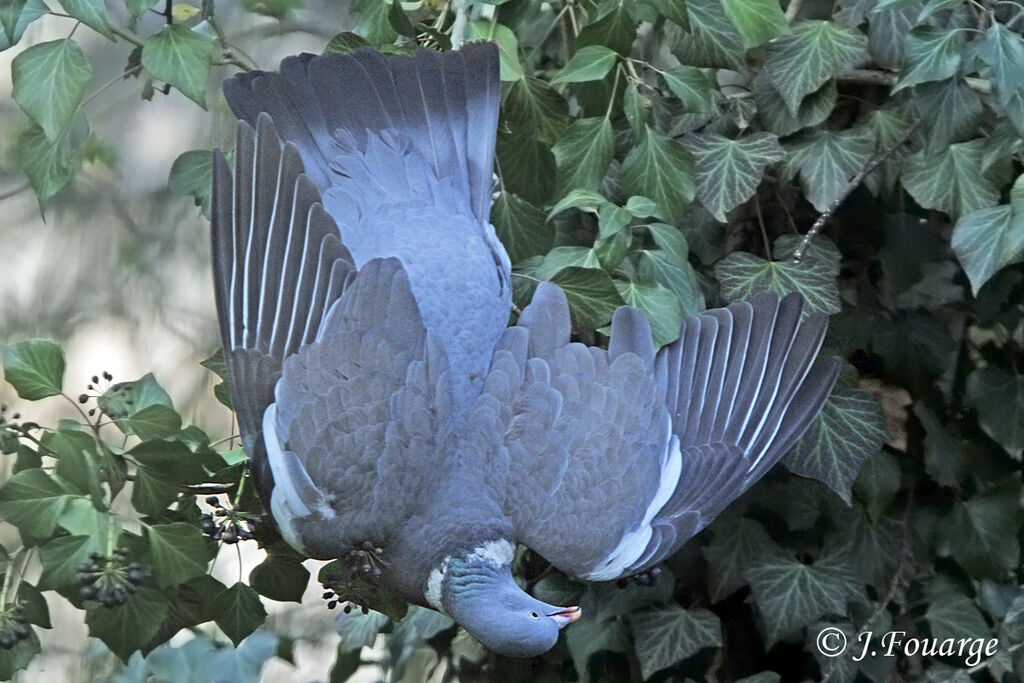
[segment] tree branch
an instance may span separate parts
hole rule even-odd
[[[799,264],[811,241],[823,228],[827,222],[851,193],[857,187],[888,157],[908,140],[920,123],[920,119],[910,125],[906,131],[889,147],[871,159],[847,184],[839,195],[816,220],[801,240],[792,257],[792,263]]]
[[[864,69],[853,69],[837,73],[835,77],[838,82],[858,83],[891,87],[897,84],[899,80],[899,75],[887,71]],[[984,79],[974,78],[964,78],[967,85],[974,90],[982,94],[992,94],[992,86],[990,82]]]

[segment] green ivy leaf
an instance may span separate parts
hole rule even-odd
[[[744,573],[755,560],[771,557],[783,557],[784,550],[773,541],[759,522],[737,515],[725,515],[711,525],[712,535],[711,543],[703,550],[709,566],[707,574],[708,586],[711,599],[715,602],[721,601],[746,584]]]
[[[525,76],[513,83],[504,99],[502,113],[504,119],[516,130],[530,135],[549,144],[555,144],[568,122],[568,104],[562,95],[543,80],[530,76]]]
[[[49,629],[53,628],[48,607],[46,600],[37,587],[26,581],[22,581],[17,590],[17,601],[21,608],[22,616],[31,624]]]
[[[955,217],[979,209],[994,205],[999,199],[998,188],[983,167],[984,140],[977,139],[951,145],[937,155],[927,155],[923,149],[907,159],[902,177],[903,186],[921,206],[942,211]]]
[[[913,30],[905,39],[905,64],[900,80],[893,89],[894,92],[909,86],[931,81],[945,80],[952,77],[957,73],[964,47],[964,33],[960,30],[939,29],[930,27],[922,27]]]
[[[49,476],[41,469],[34,468],[20,471],[5,482],[0,489],[0,518],[17,527],[20,531],[35,537],[44,538],[51,535],[72,496],[70,492]]]
[[[939,485],[956,487],[963,472],[965,455],[961,442],[950,434],[932,411],[920,403],[916,403],[913,409],[925,430],[924,447],[925,470]]]
[[[237,646],[239,642],[256,630],[263,622],[266,616],[266,612],[255,590],[244,583],[238,582],[222,592],[214,599],[213,608],[216,615],[215,621],[233,643]]]
[[[804,97],[795,115],[789,109],[785,101],[772,82],[767,72],[762,70],[757,74],[752,83],[754,99],[757,105],[757,115],[766,128],[777,135],[785,136],[807,127],[818,125],[827,119],[835,107],[838,95],[835,82],[830,80],[816,91]]]
[[[144,440],[159,439],[176,434],[181,428],[181,417],[174,409],[170,397],[150,372],[139,379],[131,382],[117,383],[109,387],[99,398],[97,403],[101,410],[112,419],[125,434],[133,434]]]
[[[817,130],[788,147],[787,168],[797,170],[807,198],[819,212],[825,212],[841,196],[850,182],[871,159],[874,151],[873,141],[862,129],[839,131]]]
[[[279,601],[300,603],[310,578],[310,573],[300,562],[293,558],[288,556],[270,554],[260,564],[253,568],[249,576],[249,584],[262,596]]]
[[[542,280],[549,280],[557,273],[566,267],[574,266],[599,269],[601,265],[599,260],[593,249],[582,247],[556,247],[543,257],[542,261],[536,267],[533,272],[533,276]]]
[[[132,503],[136,510],[145,515],[151,516],[160,515],[178,496],[178,487],[157,476],[147,467],[139,465],[136,470],[131,499]]]
[[[88,124],[83,116],[76,116],[69,127],[63,129],[54,141],[49,140],[42,128],[31,120],[21,127],[14,142],[13,155],[18,164],[27,176],[41,204],[64,188],[72,178],[79,162],[81,149],[89,134]]]
[[[151,9],[156,4],[157,0],[125,0],[125,5],[132,17],[138,18]]]
[[[108,23],[106,6],[104,0],[59,0],[67,14],[109,39],[114,39]]]
[[[722,646],[721,625],[718,617],[705,609],[686,610],[676,605],[664,608],[639,612],[630,616],[629,622],[636,646],[636,650],[644,680],[648,679],[656,673],[672,666],[692,656],[702,649]]]
[[[639,145],[629,152],[622,164],[620,181],[623,191],[631,195],[642,195],[651,199],[655,202],[664,216],[672,222],[680,222],[686,214],[687,207],[695,197],[694,161],[691,153],[675,140],[647,127]]]
[[[70,589],[78,586],[77,571],[92,552],[99,550],[104,539],[81,536],[62,536],[49,541],[39,549],[39,556],[43,571],[37,585],[38,590]]]
[[[1024,38],[1000,23],[993,21],[987,31],[978,51],[978,56],[992,71],[996,94],[1004,106],[1008,103],[1012,94],[1024,88]]]
[[[46,432],[41,439],[42,445],[57,458],[57,474],[65,482],[75,487],[82,493],[90,495],[95,507],[105,507],[104,494],[100,485],[99,454],[97,440],[77,422],[67,421],[60,425],[58,430]]]
[[[712,85],[708,75],[703,69],[684,65],[680,65],[671,69],[659,72],[669,89],[682,103],[688,112],[707,113],[711,111],[714,103]]]
[[[685,260],[681,261],[670,252],[660,249],[641,250],[638,255],[638,272],[640,279],[659,283],[672,292],[680,306],[683,316],[698,314],[704,310],[704,299],[695,272],[690,264]],[[678,327],[673,334],[678,334]]]
[[[128,452],[132,459],[150,469],[150,473],[168,483],[181,484],[197,484],[210,480],[203,462],[203,458],[189,450],[186,445],[177,440],[151,440],[140,443]]]
[[[686,24],[675,21],[685,30],[672,42],[671,49],[674,55],[684,64],[695,66],[714,68],[727,68],[737,70],[743,69],[743,38],[729,20],[720,0],[685,0]],[[664,0],[664,4],[676,4],[671,0]]]
[[[727,222],[727,212],[749,200],[755,193],[767,166],[782,160],[786,156],[775,135],[761,132],[733,140],[714,133],[707,133],[688,137],[686,145],[696,159],[696,193],[699,200],[718,221]]]
[[[580,119],[572,123],[564,132],[560,140],[554,145],[553,150],[558,168],[558,177],[556,196],[561,198],[574,189],[597,190],[608,166],[614,157],[613,133],[610,121],[604,117]]]
[[[585,329],[594,329],[609,323],[615,310],[624,303],[610,276],[601,269],[570,266],[560,270],[551,277],[550,281],[560,286],[565,293],[573,316],[578,325]]]
[[[619,55],[609,48],[602,45],[591,45],[579,49],[551,81],[552,84],[585,82],[601,80],[608,74],[619,59]]]
[[[957,221],[952,234],[952,248],[971,281],[972,290],[976,297],[980,289],[995,273],[1005,266],[1024,260],[1024,175],[1015,182],[1011,196],[1011,204],[976,210],[966,214]]]
[[[979,640],[991,637],[991,631],[980,611],[971,599],[963,595],[945,595],[930,604],[925,614],[933,638],[939,641],[947,639],[962,639]]]
[[[5,4],[0,4],[0,25],[3,29],[0,33],[0,51],[6,50],[19,42],[25,31],[31,23],[43,16],[49,15],[49,9],[43,0],[12,0]]]
[[[209,562],[212,558],[209,546],[201,531],[191,524],[180,522],[155,525],[148,527],[146,534],[153,563],[153,571],[158,585],[162,588],[171,587],[205,573]]]
[[[593,656],[601,652],[626,652],[629,647],[625,628],[623,623],[619,621],[602,622],[585,616],[570,629],[566,629],[565,640],[579,680],[584,683],[590,680],[588,665]]]
[[[679,298],[668,288],[657,282],[627,281],[616,280],[615,286],[625,303],[644,312],[650,324],[656,344],[660,346],[673,342],[679,337],[680,329],[685,316]]]
[[[41,652],[40,640],[33,628],[26,639],[22,640],[10,648],[0,648],[0,680],[13,680],[16,674],[26,668],[35,656]]]
[[[783,261],[768,261],[746,252],[733,252],[720,261],[715,267],[715,274],[721,286],[723,295],[731,302],[747,300],[758,292],[771,288],[782,295],[798,291],[805,299],[806,311],[811,312],[838,313],[840,309],[839,291],[836,279],[839,272],[840,255],[830,242],[827,248],[821,247],[816,252],[813,247],[797,265],[788,259]]]
[[[369,41],[355,33],[346,31],[337,34],[332,37],[325,46],[323,53],[335,53],[348,54],[364,47],[372,47]]]
[[[765,67],[773,83],[794,116],[798,114],[800,105],[804,97],[818,90],[839,71],[855,67],[867,59],[865,36],[858,31],[830,21],[812,20],[797,22],[791,33],[768,45],[765,49]]]
[[[142,65],[151,76],[174,87],[205,109],[206,105],[206,86],[211,67],[212,51],[212,42],[209,37],[200,34],[182,25],[169,25],[153,36],[145,41],[142,52]]]
[[[612,8],[595,21],[584,26],[577,37],[576,42],[577,48],[593,45],[605,45],[624,57],[629,56],[630,50],[636,36],[637,24],[627,11],[625,3],[613,3]]]
[[[500,68],[500,76],[502,81],[514,81],[523,77],[524,71],[519,59],[519,48],[517,36],[506,26],[486,20],[479,20],[470,22],[466,40],[485,40],[497,42],[499,48]]]
[[[92,68],[87,57],[75,41],[67,38],[33,45],[14,58],[11,65],[12,72],[13,96],[19,105],[42,129],[48,140],[55,141],[60,133],[69,126],[83,97],[86,85],[92,76]]]
[[[1024,376],[1015,374],[997,367],[992,366],[976,370],[968,376],[966,387],[966,402],[978,411],[979,423],[985,432],[1018,459],[1024,446],[1024,412],[1019,407],[1024,404]]]
[[[135,651],[147,650],[150,642],[157,633],[168,611],[167,598],[160,592],[151,588],[142,587],[123,604],[114,607],[89,610],[85,616],[90,635],[100,639],[125,663]]]
[[[789,26],[778,0],[721,0],[726,14],[743,39],[743,44],[747,49],[757,47],[789,31]]]
[[[388,617],[374,610],[364,615],[360,610],[353,610],[347,614],[340,615],[336,622],[336,629],[341,638],[341,646],[348,650],[358,650],[363,647],[373,646],[377,635],[388,621]]]
[[[211,204],[212,186],[212,153],[208,150],[191,150],[183,153],[176,158],[171,167],[168,182],[169,189],[175,194],[181,196],[193,196],[196,206],[200,207],[204,215],[209,216]]]
[[[1019,488],[1013,487],[1003,490],[976,496],[964,502],[956,502],[945,526],[949,551],[956,561],[973,575],[1001,578],[1018,567],[1020,562],[1020,547],[1018,536],[1021,526],[1021,512],[1019,504]]]
[[[959,142],[976,133],[982,117],[983,108],[981,100],[977,93],[961,78],[956,77],[942,81],[927,83],[920,86],[915,90],[914,104],[923,123],[926,136],[926,154],[937,154],[954,142]]]
[[[796,637],[803,628],[827,614],[846,615],[846,602],[862,596],[862,587],[852,570],[838,556],[827,556],[809,565],[788,557],[776,556],[767,558],[754,558],[745,575],[751,586],[753,597],[765,622],[768,647],[783,639]]]
[[[65,364],[64,353],[60,346],[51,340],[43,339],[32,339],[4,346],[1,355],[6,381],[14,387],[20,397],[27,400],[37,400],[61,393]]]
[[[878,400],[865,392],[838,386],[832,392],[815,420],[783,461],[787,468],[798,474],[819,479],[847,502],[851,501],[851,487],[863,462],[877,453],[888,438],[885,417]]]
[[[543,212],[528,202],[512,194],[502,191],[492,206],[490,219],[500,240],[506,249],[512,263],[517,263],[532,256],[546,254],[551,248],[554,236],[553,230],[547,222]]]

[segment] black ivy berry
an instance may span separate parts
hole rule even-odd
[[[79,567],[77,575],[80,584],[79,593],[80,598],[88,603],[97,603],[105,607],[113,607],[127,602],[146,580],[146,571],[140,563],[128,560],[128,551],[124,548],[118,548],[108,556],[97,552],[91,553],[88,561]]]
[[[205,502],[215,509],[213,514],[205,513],[200,517],[200,528],[203,533],[217,541],[221,541],[228,544],[234,544],[238,542],[255,538],[253,530],[256,517],[252,515],[222,504],[219,498],[215,496],[208,496]]]
[[[0,614],[0,649],[10,649],[31,636],[31,628],[24,616],[20,607],[14,603],[6,607]]]

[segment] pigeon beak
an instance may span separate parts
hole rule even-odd
[[[547,615],[555,621],[560,629],[568,624],[576,621],[581,617],[582,611],[578,606],[574,606],[570,607],[564,608]]]

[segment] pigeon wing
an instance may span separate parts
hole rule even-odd
[[[688,318],[679,340],[655,353],[647,320],[639,310],[624,306],[615,313],[608,351],[569,342],[569,313],[563,292],[543,283],[517,325],[507,331],[496,351],[485,391],[505,430],[498,450],[507,473],[505,507],[520,540],[570,575],[590,580],[607,580],[644,570],[677,549],[778,461],[809,426],[832,387],[838,368],[837,358],[813,366],[826,326],[825,316],[802,316],[802,298],[764,293],[747,302]]]

